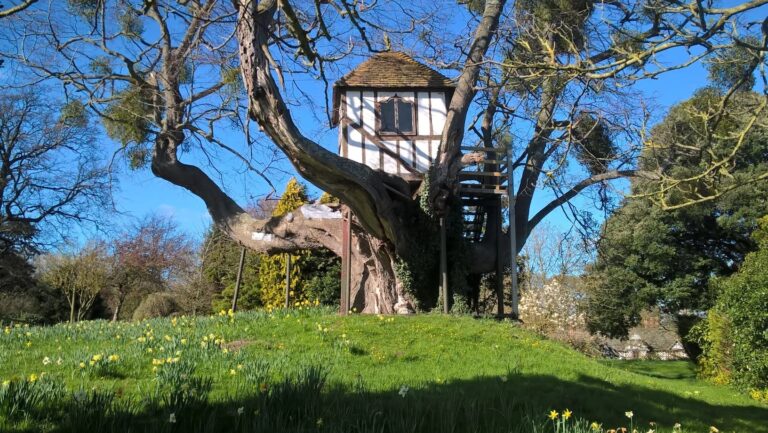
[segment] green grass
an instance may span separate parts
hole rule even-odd
[[[650,360],[604,360],[603,364],[638,374],[657,378],[668,379],[675,379],[680,381],[684,381],[692,385],[697,382],[697,371],[696,366],[693,362],[685,360],[670,361]]]
[[[8,329],[0,335],[0,382],[11,381],[0,386],[0,431],[130,431],[137,432],[176,431],[233,432],[237,431],[356,432],[547,432],[558,427],[547,418],[548,411],[570,409],[574,414],[558,431],[587,432],[592,421],[601,422],[603,430],[632,425],[644,433],[654,421],[656,431],[672,431],[677,422],[684,432],[707,432],[714,425],[722,432],[768,432],[768,408],[735,391],[696,380],[688,366],[680,363],[610,363],[597,361],[507,323],[461,317],[430,315],[403,317],[355,316],[339,317],[326,310],[275,312],[249,312],[238,315],[155,320],[138,323],[88,322],[80,325]],[[103,356],[91,366],[95,354]],[[30,374],[39,378],[30,384]],[[633,411],[632,421],[624,414]]]

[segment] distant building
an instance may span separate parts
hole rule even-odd
[[[602,344],[603,355],[607,357],[630,360],[637,359],[677,360],[689,359],[674,327],[663,323],[665,321],[659,319],[658,312],[654,315],[650,314],[644,315],[641,325],[630,330],[628,340],[608,339]]]

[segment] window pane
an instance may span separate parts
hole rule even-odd
[[[395,101],[388,101],[380,104],[380,130],[384,132],[396,132],[395,121]]]
[[[398,128],[400,132],[407,133],[412,133],[414,128],[413,127],[413,104],[406,102],[402,101],[398,101]]]

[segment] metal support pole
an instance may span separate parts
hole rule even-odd
[[[443,300],[443,310],[445,314],[449,313],[448,279],[447,276],[447,248],[446,235],[445,218],[441,217],[439,220],[440,226],[440,276],[441,292]]]
[[[496,235],[496,246],[497,250],[496,259],[496,273],[495,278],[497,302],[497,315],[502,318],[504,314],[503,278],[503,269],[504,265],[501,253],[503,249],[502,216],[501,197],[499,196],[496,210],[497,214]]]
[[[236,279],[236,282],[233,296],[231,309],[234,313],[237,309],[237,305],[242,277],[243,272],[246,249],[245,246],[241,247],[241,251]]]
[[[286,271],[285,294],[285,309],[289,308],[290,304],[290,287],[291,277],[290,279],[291,271],[291,255],[289,252],[286,256]]]
[[[516,195],[514,189],[514,182],[512,162],[512,147],[510,144],[507,154],[508,188],[509,210],[509,226],[510,244],[511,252],[510,256],[511,290],[512,318],[519,319],[518,300],[517,261],[517,245],[516,222],[516,214],[515,210],[516,204]]]
[[[350,310],[350,297],[351,275],[351,214],[349,209],[342,210],[342,247],[341,262],[340,315],[347,315]]]

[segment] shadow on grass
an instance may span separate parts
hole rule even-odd
[[[601,363],[607,365],[623,370],[655,378],[679,380],[697,380],[696,366],[693,362],[681,360],[677,361],[642,360],[611,360],[609,361],[602,361]]]
[[[549,410],[572,409],[575,418],[601,422],[606,429],[630,425],[624,413],[630,410],[634,412],[634,426],[645,432],[651,420],[658,424],[657,431],[671,431],[674,424],[680,422],[686,432],[709,432],[709,426],[716,426],[723,432],[768,432],[768,407],[724,405],[715,405],[691,398],[685,398],[667,392],[636,385],[614,385],[604,380],[582,375],[569,382],[550,376],[520,375],[512,374],[505,377],[489,377],[414,388],[378,392],[367,391],[363,385],[344,387],[323,384],[324,376],[286,381],[268,386],[255,386],[252,392],[241,392],[221,402],[196,401],[172,408],[151,402],[106,401],[103,396],[74,398],[48,414],[30,412],[30,416],[48,418],[44,423],[24,423],[9,431],[100,432],[389,432],[544,432],[553,430],[546,416]]]

